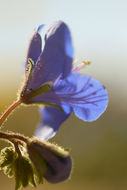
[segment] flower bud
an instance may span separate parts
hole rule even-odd
[[[44,177],[48,182],[55,183],[61,182],[67,179],[70,175],[72,167],[72,161],[70,155],[69,157],[69,153],[60,147],[56,145],[50,143],[46,141],[40,141],[36,139],[33,139],[29,144],[27,148],[28,148],[28,152],[29,156],[35,167],[37,171],[40,175],[44,175],[41,177]],[[42,164],[39,168],[40,158],[42,159],[43,165]],[[34,152],[37,155],[35,156],[34,157]],[[45,169],[43,168],[44,166],[45,164]],[[38,159],[37,157],[38,154]]]

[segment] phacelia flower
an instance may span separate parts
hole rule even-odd
[[[43,25],[39,26],[39,27],[32,37],[28,49],[26,63],[25,70],[26,68],[26,76],[25,83],[20,95],[20,98],[23,103],[30,104],[34,103],[35,104],[39,103],[45,106],[39,108],[41,116],[41,121],[36,131],[35,135],[43,139],[43,140],[48,139],[54,136],[57,132],[60,126],[70,115],[73,112],[76,116],[84,121],[90,122],[96,120],[105,110],[107,106],[108,102],[108,96],[107,91],[103,85],[97,80],[91,77],[86,75],[82,75],[77,72],[80,69],[76,68],[72,69],[72,65],[74,53],[71,36],[68,26],[62,21],[59,21],[52,24],[52,25],[48,30],[45,35],[45,44],[42,51],[42,42],[41,37],[39,33]]]

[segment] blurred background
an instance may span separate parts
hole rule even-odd
[[[60,19],[66,22],[71,30],[75,49],[75,58],[79,63],[83,60],[87,59],[91,61],[91,65],[83,69],[82,72],[90,75],[101,81],[105,85],[108,90],[110,99],[108,108],[104,114],[96,121],[91,123],[85,123],[72,115],[61,127],[58,134],[51,140],[69,149],[73,159],[73,172],[70,180],[56,185],[46,183],[39,186],[35,189],[56,190],[77,190],[81,190],[85,189],[90,190],[122,190],[127,189],[127,101],[127,0],[68,0],[61,1],[57,0],[21,0],[0,0],[0,114],[16,99],[17,91],[21,86],[24,74],[24,65],[27,47],[29,39],[32,33],[37,26],[43,23],[48,24]],[[5,124],[5,129],[22,133],[29,136],[33,135],[35,128],[39,121],[39,115],[37,106],[30,106],[26,107],[22,106],[13,112]],[[1,189],[14,189],[14,179],[8,179],[1,171],[0,176],[0,185]],[[28,190],[33,188],[27,187]],[[3,144],[1,140],[1,148]]]

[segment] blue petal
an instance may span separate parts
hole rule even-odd
[[[31,83],[31,87],[29,88],[35,89],[39,87],[44,83],[48,81],[54,81],[60,74],[61,76],[61,78],[65,78],[70,72],[72,68],[73,54],[73,49],[71,37],[70,32],[66,24],[61,21],[60,21],[53,23],[53,24],[49,29],[46,34],[45,39],[45,46],[43,51],[41,55],[38,60],[37,64],[36,64],[32,74]]]
[[[37,61],[37,60],[39,57],[42,51],[42,42],[40,34],[37,32],[35,32],[30,41],[28,48],[27,56],[26,65],[27,67],[28,59],[29,58],[31,58],[34,62],[35,65]]]
[[[108,102],[108,96],[107,91],[103,85],[98,81],[97,80],[86,75],[81,76],[78,74],[75,73],[71,75],[65,81],[61,81],[61,84],[57,84],[56,90],[56,92],[58,87],[59,89],[61,85],[64,85],[64,89],[63,87],[61,91],[63,94],[63,96],[60,95],[60,96],[62,98],[63,106],[65,103],[70,105],[70,107],[72,107],[74,114],[81,119],[85,121],[93,121],[97,119],[105,110],[107,106]]]
[[[56,94],[61,98],[62,102],[61,104],[64,105],[64,104],[67,105],[67,104],[71,107],[72,107],[74,114],[81,119],[85,121],[93,121],[97,119],[105,110],[107,106],[108,102],[108,96],[107,91],[103,85],[100,82],[93,78],[89,76],[85,75],[80,76],[80,75],[76,73],[72,73],[66,80],[60,81],[59,82],[55,87]]]
[[[108,96],[107,91],[101,83],[93,78],[89,76],[85,75],[80,76],[78,73],[71,73],[66,79],[57,81],[54,86],[51,92],[45,93],[40,96],[39,96],[34,99],[30,101],[34,102],[38,102],[36,101],[42,102],[53,103],[61,106],[64,110],[64,112],[69,113],[72,109],[76,116],[85,121],[93,121],[97,119],[105,110],[107,106],[108,102]]]
[[[44,26],[44,24],[40,24],[42,25],[39,25],[37,29],[37,33],[39,33]]]
[[[81,98],[81,102],[77,106],[73,106],[73,112],[74,112],[76,116],[85,121],[91,122],[92,121],[97,120],[106,109],[108,104],[108,95],[107,91],[103,85],[98,81],[95,79],[88,76],[82,76],[78,81],[78,85],[77,83],[78,88],[76,89],[80,90],[80,95],[76,95],[75,98],[77,97],[77,101],[79,97],[80,100]],[[83,84],[83,82],[84,80],[85,84]],[[82,84],[81,82],[82,80]],[[83,106],[82,104],[83,102]],[[78,104],[78,101],[77,102]]]
[[[44,108],[40,108],[41,118],[41,122],[37,129],[35,133],[35,137],[36,136],[43,139],[44,140],[51,138],[56,134],[61,124],[68,118],[70,114],[66,114],[65,112],[58,110],[60,109],[50,107],[46,107]]]

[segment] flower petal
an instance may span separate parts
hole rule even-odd
[[[26,62],[28,63],[28,58],[31,58],[34,62],[35,65],[37,61],[37,60],[40,55],[42,51],[42,42],[40,34],[38,33],[40,29],[40,27],[41,29],[43,25],[40,25],[37,30],[33,35],[30,41],[28,48],[27,54],[27,58]],[[26,65],[27,67],[27,64]]]
[[[73,49],[70,32],[66,24],[61,21],[60,21],[53,23],[53,24],[49,29],[46,34],[45,39],[45,46],[43,51],[41,55],[38,60],[37,64],[36,64],[32,74],[31,81],[31,87],[29,88],[35,89],[39,87],[44,83],[50,81],[54,81],[60,74],[62,78],[65,78],[70,72],[72,68],[73,54]]]
[[[98,81],[92,78],[87,76],[87,78],[85,75],[84,79],[88,81],[86,85],[89,85],[84,88],[89,88],[83,93],[85,94],[81,93],[82,96],[84,96],[81,102],[80,103],[84,100],[83,107],[81,104],[78,106],[74,106],[73,108],[73,112],[74,112],[76,116],[85,121],[91,122],[92,121],[97,120],[106,109],[108,104],[108,95],[107,91],[103,85]]]
[[[41,117],[44,117],[42,118],[41,118],[41,122],[37,129],[35,133],[35,137],[36,136],[43,139],[44,140],[51,138],[56,134],[61,124],[68,118],[70,114],[66,114],[65,112],[58,110],[60,109],[50,107],[46,107],[44,108],[40,108]]]
[[[83,75],[81,76],[77,73],[71,73],[66,79],[57,81],[54,86],[52,90],[52,91],[45,93],[40,96],[39,96],[32,100],[31,101],[35,102],[37,101],[42,102],[53,103],[61,106],[66,114],[68,114],[72,109],[76,116],[85,121],[93,121],[97,119],[105,110],[107,106],[108,102],[108,96],[107,91],[101,83],[95,79],[90,77],[91,76]]]
[[[60,86],[64,84],[64,88],[62,88],[62,94],[58,97],[61,97],[62,99],[63,105],[65,104],[63,103],[69,104],[72,108],[75,115],[81,119],[85,121],[93,121],[97,119],[105,110],[107,106],[108,102],[108,96],[107,91],[103,85],[98,81],[96,79],[89,77],[91,76],[84,75],[80,76],[79,74],[73,73],[66,79],[68,80],[61,81],[61,85],[60,84],[57,84],[58,86],[55,91],[57,92],[57,88],[61,89],[60,88]],[[57,95],[59,94],[57,93],[56,93]],[[63,93],[63,96],[61,96],[62,95]]]
[[[80,76],[80,75],[76,73],[72,73],[67,79],[63,81],[59,81],[61,82],[61,84],[57,84],[55,91],[58,96],[61,97],[63,106],[65,104],[71,105],[69,106],[72,107],[74,114],[81,119],[85,121],[93,121],[97,119],[105,110],[107,106],[108,102],[108,96],[107,91],[103,85],[100,82],[93,78],[89,76],[85,75]],[[61,86],[64,86],[64,89],[63,87],[61,88]],[[60,87],[61,89],[59,93],[59,91]]]

